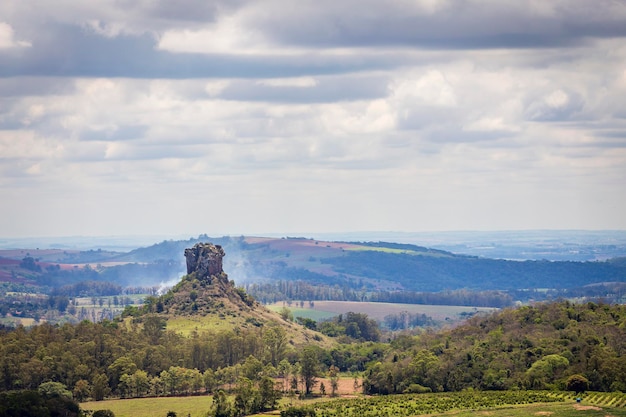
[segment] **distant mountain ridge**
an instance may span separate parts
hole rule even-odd
[[[284,280],[353,288],[364,291],[435,291],[466,289],[479,291],[494,290],[523,290],[541,288],[565,289],[610,282],[626,283],[626,263],[624,257],[603,261],[584,262],[536,260],[532,261],[516,261],[469,256],[412,244],[387,242],[332,242],[305,238],[227,237],[213,238],[203,235],[187,240],[165,241],[124,253],[93,250],[77,253],[46,251],[13,251],[12,259],[20,259],[27,253],[34,258],[46,256],[45,261],[53,265],[55,255],[59,260],[68,259],[78,261],[84,257],[94,267],[101,255],[104,269],[96,274],[92,271],[89,278],[106,280],[123,286],[144,285],[157,285],[167,281],[176,282],[185,270],[183,250],[201,241],[210,241],[222,246],[228,255],[224,258],[224,268],[237,285]],[[71,270],[48,279],[44,275],[40,280],[32,270],[25,279],[35,283],[39,280],[52,286],[76,282],[79,278],[76,272]],[[4,256],[5,251],[0,251],[0,257]]]

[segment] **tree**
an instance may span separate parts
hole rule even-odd
[[[271,409],[275,409],[277,405],[278,401],[281,397],[280,391],[276,390],[275,387],[274,379],[268,376],[264,376],[261,380],[259,384],[260,404],[260,411]]]
[[[80,408],[76,402],[66,397],[62,396],[46,397],[37,391],[27,390],[25,391],[18,391],[0,392],[0,416],[19,416],[40,417],[53,416],[76,417],[80,414]]]
[[[292,372],[292,365],[286,359],[282,359],[278,365],[278,373],[280,377],[282,377],[283,382],[282,387],[283,385],[283,392],[284,392],[288,391],[289,387],[289,378]]]
[[[108,383],[108,378],[103,374],[99,374],[93,377],[92,384],[92,395],[94,400],[99,401],[103,400],[110,392],[111,390]]]
[[[534,362],[530,368],[526,372],[529,382],[529,388],[534,389],[544,389],[548,383],[552,382],[556,378],[558,377],[560,373],[568,367],[569,363],[568,359],[558,354],[550,354]]]
[[[78,401],[83,401],[91,395],[91,388],[89,382],[83,379],[79,379],[76,383],[73,390],[73,394],[74,398]]]
[[[279,313],[282,319],[286,321],[293,321],[294,319],[293,312],[292,314],[291,310],[286,307],[283,307],[280,311]]]
[[[231,405],[228,400],[224,391],[220,389],[213,397],[213,404],[211,409],[209,412],[209,416],[214,417],[231,417]]]
[[[307,346],[302,351],[300,358],[301,369],[300,373],[305,389],[305,395],[310,395],[314,386],[316,385],[319,372],[319,361],[317,353],[317,349],[313,346]]]
[[[58,397],[63,397],[71,399],[73,398],[72,394],[65,385],[59,382],[45,382],[40,384],[38,388],[38,392],[43,396],[47,398]]]
[[[285,330],[279,326],[274,325],[268,327],[263,334],[263,341],[269,360],[273,366],[277,366],[284,356],[287,343],[287,338]]]
[[[335,396],[337,392],[338,386],[338,378],[339,368],[334,365],[333,365],[329,368],[328,375],[330,380],[331,386],[331,396]]]
[[[167,322],[164,318],[156,315],[150,315],[144,318],[143,325],[143,332],[153,345],[157,345],[166,327]]]
[[[209,368],[202,374],[204,388],[207,393],[212,393],[216,386],[217,385],[216,380],[215,374],[213,370]]]
[[[261,372],[263,371],[263,363],[252,355],[249,355],[246,359],[241,368],[244,377],[248,378],[252,381],[256,381],[259,380]]]
[[[252,414],[260,411],[260,400],[258,391],[255,389],[251,380],[245,377],[241,377],[238,381],[236,389],[237,392],[235,398],[233,408],[232,406],[233,413],[236,417]]]
[[[589,380],[583,376],[579,374],[575,374],[570,376],[567,380],[566,385],[566,389],[569,391],[575,391],[577,395],[585,392],[589,387]]]

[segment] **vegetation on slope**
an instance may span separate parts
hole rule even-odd
[[[416,337],[402,336],[393,341],[385,359],[368,368],[364,384],[366,392],[384,394],[416,391],[456,391],[470,388],[486,390],[565,388],[569,377],[578,374],[587,378],[591,390],[601,391],[626,390],[626,306],[591,303],[577,304],[565,301],[503,310],[487,317],[470,319],[466,324],[447,331],[424,334]]]

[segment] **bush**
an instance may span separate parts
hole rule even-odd
[[[410,384],[408,388],[403,392],[406,393],[429,393],[433,391],[430,387],[426,387],[419,384],[413,383],[414,384]]]
[[[280,412],[280,417],[315,417],[316,413],[314,409],[306,407],[289,407],[289,408]]]
[[[106,409],[102,410],[99,410],[95,411],[92,415],[92,417],[115,417],[114,413],[110,410]]]

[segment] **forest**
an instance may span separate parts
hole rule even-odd
[[[569,377],[582,374],[588,383],[588,389],[595,391],[626,391],[626,306],[597,303],[576,304],[565,301],[506,309],[489,316],[471,318],[466,324],[446,331],[421,333],[417,335],[399,334],[388,342],[367,341],[349,336],[350,328],[371,324],[362,316],[346,317],[334,326],[345,329],[340,342],[331,346],[311,345],[299,350],[288,343],[288,335],[279,327],[270,325],[242,330],[235,329],[182,336],[166,329],[166,319],[153,313],[97,323],[87,321],[59,326],[43,324],[29,328],[3,329],[0,333],[0,390],[35,389],[49,381],[61,383],[78,399],[192,394],[235,389],[243,382],[257,387],[265,375],[280,380],[284,391],[310,392],[316,379],[333,371],[361,375],[364,393],[450,392],[467,389],[492,390],[527,389],[565,389]]]

